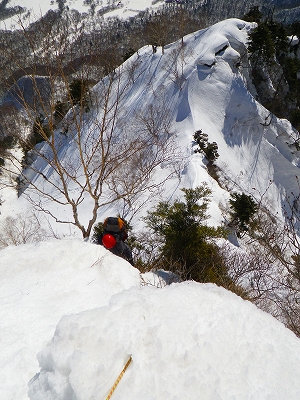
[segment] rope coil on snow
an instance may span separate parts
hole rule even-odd
[[[130,357],[126,363],[123,369],[116,380],[109,393],[106,399],[107,400],[109,400],[111,397],[116,388],[123,376],[125,372],[132,360],[132,356],[130,356]]]

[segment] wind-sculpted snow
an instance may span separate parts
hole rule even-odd
[[[0,399],[27,400],[27,384],[30,379],[30,398],[36,400],[105,398],[130,355],[132,361],[114,394],[115,399],[175,399],[298,400],[300,396],[300,354],[299,339],[273,318],[232,294],[214,286],[191,283],[177,284],[161,289],[140,287],[139,272],[123,260],[114,256],[101,247],[73,239],[7,248],[0,251],[1,277],[1,314]],[[298,193],[299,153],[294,144],[297,134],[288,121],[276,118],[258,102],[249,74],[249,66],[246,53],[247,35],[254,25],[237,19],[230,19],[189,35],[181,40],[153,53],[151,46],[143,47],[115,72],[121,79],[112,86],[111,102],[116,98],[116,89],[121,90],[119,109],[113,133],[114,143],[118,144],[122,135],[139,134],[139,121],[152,113],[154,123],[164,121],[165,125],[158,125],[159,138],[168,136],[177,149],[171,161],[163,161],[157,168],[153,180],[160,183],[173,162],[179,174],[166,182],[158,200],[154,195],[145,207],[149,208],[162,198],[170,200],[180,195],[180,187],[193,188],[206,181],[211,189],[210,222],[218,224],[223,220],[219,204],[228,202],[229,190],[243,191],[258,198],[264,193],[270,198],[270,211],[280,215],[286,192]],[[216,162],[219,168],[222,187],[209,175],[203,155],[194,152],[193,132],[200,129],[208,135],[209,142],[217,141],[219,157]],[[78,154],[74,130],[71,123],[67,132],[56,131],[57,155],[64,165],[71,165],[74,171],[79,171]],[[87,141],[95,135],[103,114],[95,107],[82,117],[81,138]],[[55,171],[38,158],[33,166],[40,168],[46,178],[43,182],[36,176],[32,176],[35,184],[51,191],[50,181],[60,184]],[[16,202],[3,201],[0,218],[15,214],[18,205],[26,203],[22,195]],[[57,208],[51,202],[49,206],[58,219],[71,220],[73,214],[65,207]],[[108,78],[94,87],[92,95],[100,101]],[[120,212],[119,206],[101,209],[97,218]],[[89,213],[89,203],[85,197],[77,210],[85,216]],[[62,234],[74,234],[69,225],[65,231],[55,223],[52,231]],[[131,221],[135,229],[139,230],[140,216],[146,214],[146,208]],[[75,185],[71,187],[73,196],[77,190]],[[40,365],[36,361],[37,352]]]
[[[235,19],[236,20],[228,20],[222,21],[205,30],[201,35],[200,45],[197,46],[198,58],[198,64],[200,65],[213,66],[217,61],[217,57],[225,59],[229,61],[237,61],[245,50],[245,44],[248,32],[255,27],[255,23],[247,23],[243,21]]]
[[[31,400],[70,399],[78,400],[105,399],[126,362],[131,355],[132,361],[112,396],[117,400],[135,399],[152,400],[175,399],[236,400],[280,400],[284,399],[297,400],[300,395],[300,341],[280,323],[248,302],[225,290],[214,285],[185,282],[160,289],[145,287],[141,289],[132,288],[113,297],[108,306],[61,318],[52,341],[38,355],[41,371],[29,383],[29,396]]]
[[[168,181],[163,196],[168,198],[181,196],[180,187],[193,187],[204,181],[209,181],[213,192],[212,204],[221,198],[229,197],[225,190],[238,190],[251,194],[259,200],[261,195],[267,191],[267,196],[273,205],[273,213],[280,215],[285,194],[299,191],[297,182],[299,153],[294,145],[296,133],[288,121],[279,120],[256,101],[256,93],[249,76],[249,65],[246,53],[248,34],[256,25],[237,19],[228,19],[203,30],[188,35],[178,42],[165,46],[164,51],[159,47],[154,54],[151,46],[146,46],[141,49],[116,70],[113,84],[110,76],[97,84],[92,91],[95,106],[84,117],[81,122],[81,139],[86,141],[85,150],[94,143],[104,116],[102,107],[103,95],[110,88],[109,101],[111,114],[105,115],[107,132],[113,134],[115,147],[117,153],[119,140],[126,135],[139,135],[142,131],[141,120],[145,121],[150,117],[156,124],[155,130],[161,135],[168,133],[174,147],[174,156],[171,164],[167,162],[161,164],[153,178],[153,182],[160,183],[173,167],[179,172]],[[222,189],[208,175],[204,160],[193,152],[193,133],[200,129],[208,135],[209,142],[215,141],[218,146],[219,157],[216,163],[220,169],[220,178]],[[68,127],[65,137],[57,133],[60,148],[58,153],[63,165],[72,167],[72,173],[80,174],[80,160],[76,130],[70,121],[73,117],[70,111],[63,123]],[[38,159],[34,167],[43,168],[43,178],[34,179],[35,184],[40,184],[44,190],[51,192],[60,183],[50,165],[46,167]],[[90,209],[89,199],[85,197],[80,206],[80,214]],[[221,212],[213,205],[214,211],[212,221],[220,223],[222,219]],[[53,204],[53,213],[60,216],[65,210],[61,210]],[[120,212],[121,204],[115,204],[110,211],[116,213]],[[107,214],[107,209],[99,209],[99,218]],[[81,188],[69,183],[74,193]],[[109,192],[104,191],[103,196],[109,198]],[[148,201],[146,206],[151,208],[152,202]],[[117,119],[112,115],[117,110]],[[53,197],[61,196],[58,192]]]

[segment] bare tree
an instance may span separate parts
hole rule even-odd
[[[162,49],[162,54],[164,54],[164,48],[168,41],[169,37],[170,25],[166,19],[167,18],[163,18],[163,14],[157,13],[156,15],[152,15],[152,17],[147,24],[146,29],[146,35],[150,44],[151,44],[154,52],[156,52],[159,45]]]
[[[169,76],[170,78],[179,88],[181,90],[183,86],[185,81],[184,72],[184,67],[186,63],[185,59],[187,54],[186,53],[186,49],[184,46],[180,45],[178,47],[174,48],[169,56],[167,64],[166,63],[165,69],[169,72]]]
[[[34,129],[34,135],[40,137],[37,144],[27,129],[19,129],[13,132],[23,149],[29,150],[23,164],[12,152],[11,161],[19,182],[19,193],[27,197],[34,207],[51,216],[56,222],[75,225],[81,232],[84,238],[89,237],[100,208],[115,204],[123,208],[123,212],[133,212],[141,208],[147,198],[157,192],[163,181],[157,183],[152,179],[155,172],[163,163],[174,166],[174,141],[171,137],[172,133],[169,113],[162,97],[156,99],[156,103],[148,112],[142,113],[128,107],[125,102],[127,90],[132,84],[134,68],[122,67],[114,69],[93,88],[89,88],[90,77],[94,72],[95,59],[86,58],[79,69],[71,68],[69,64],[73,50],[72,43],[80,44],[81,26],[71,30],[64,24],[61,30],[56,27],[47,26],[48,33],[43,42],[39,41],[24,28],[24,33],[32,49],[32,54],[44,52],[45,68],[45,75],[41,77],[39,73],[41,67],[32,63],[30,76],[26,76],[15,82],[11,91],[11,97],[15,106]],[[62,217],[65,206],[71,210],[72,219]],[[69,110],[62,120],[61,104],[66,105]],[[173,172],[174,168],[165,175],[166,180]],[[77,92],[74,92],[74,80],[76,84]],[[13,170],[9,167],[7,173]]]
[[[10,245],[16,246],[21,244],[38,242],[47,238],[56,236],[49,226],[49,229],[45,229],[45,224],[43,224],[39,216],[33,213],[29,213],[31,215],[19,214],[14,217],[10,216],[1,221],[0,226],[0,249]]]
[[[272,207],[267,203],[266,192],[259,203],[259,208],[249,227],[249,231],[245,231],[241,241],[242,245],[240,250],[233,250],[227,246],[222,250],[231,274],[234,280],[245,288],[251,301],[266,312],[270,313],[284,324],[300,337],[300,309],[299,305],[300,279],[300,249],[299,226],[300,221],[299,208],[299,196],[292,194],[286,197],[284,213],[285,220],[271,214]]]

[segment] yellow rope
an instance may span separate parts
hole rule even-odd
[[[107,400],[109,400],[111,397],[116,388],[119,383],[125,372],[132,360],[132,356],[131,355],[124,367],[122,371],[116,380],[109,393],[106,399]]]

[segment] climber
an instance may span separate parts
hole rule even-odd
[[[103,246],[112,252],[112,253],[125,259],[132,265],[134,266],[134,263],[131,250],[127,243],[125,243],[128,236],[125,221],[119,217],[109,217],[104,220],[103,226],[103,231],[97,238],[97,243]]]

